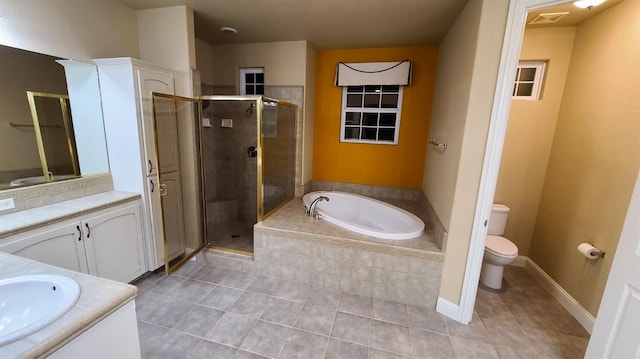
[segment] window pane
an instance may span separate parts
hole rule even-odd
[[[530,96],[532,93],[533,88],[533,84],[531,83],[519,83],[518,86],[516,96]]]
[[[255,82],[255,78],[253,73],[247,73],[249,74],[245,74],[245,82],[248,83],[253,83]]]
[[[378,132],[378,140],[381,141],[388,141],[393,142],[394,140],[394,135],[395,131],[394,129],[386,128],[380,128]]]
[[[522,68],[520,72],[519,81],[533,81],[535,78],[536,69],[534,68]]]
[[[377,129],[375,128],[362,128],[362,138],[360,139],[367,140],[376,140],[377,138]]]
[[[260,95],[264,95],[264,85],[256,85],[256,87],[255,94]]]
[[[347,112],[345,115],[345,124],[348,125],[360,125],[361,113],[353,112]]]
[[[345,127],[345,139],[359,139],[360,128],[356,127]]]
[[[369,85],[365,86],[365,92],[380,92],[381,86],[379,85]]]
[[[363,125],[366,126],[377,126],[378,114],[376,113],[364,113],[363,116]]]
[[[379,108],[380,95],[378,94],[366,94],[364,98],[364,107],[371,108]]]
[[[245,92],[247,95],[251,95],[255,94],[254,91],[254,86],[252,84],[248,84],[246,85],[245,86]]]
[[[398,95],[396,94],[383,94],[382,97],[381,108],[397,108],[398,104]]]
[[[258,83],[264,84],[264,74],[260,73],[256,73],[258,74],[255,74],[255,82]]]
[[[379,125],[382,126],[386,126],[395,127],[396,119],[396,114],[394,113],[381,113],[380,116],[380,121]]]
[[[515,96],[516,94],[517,87],[517,83],[518,82],[514,83],[514,86],[512,96]]]
[[[357,92],[362,93],[363,91],[363,86],[348,86],[347,88],[347,92]]]
[[[361,94],[347,94],[347,107],[362,107],[362,101],[363,95]]]
[[[384,85],[386,86],[382,86],[382,92],[395,92],[395,93],[399,92],[399,86],[397,85]]]

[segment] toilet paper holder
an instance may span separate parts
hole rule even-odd
[[[603,251],[597,248],[590,243],[582,243],[577,246],[577,250],[588,259],[594,259],[603,258],[605,254],[605,251]]]

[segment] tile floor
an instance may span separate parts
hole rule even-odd
[[[434,309],[412,306],[341,292],[317,288],[303,284],[207,264],[200,260],[189,264],[172,275],[153,274],[135,283],[140,291],[136,300],[141,347],[144,358],[384,358],[582,358],[588,342],[588,334],[523,268],[509,267],[505,272],[505,286],[501,291],[479,288],[474,320],[467,327],[436,313]]]

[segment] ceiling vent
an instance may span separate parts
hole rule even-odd
[[[554,13],[542,13],[538,15],[532,20],[528,22],[529,25],[546,24],[552,24],[556,23],[563,18],[569,14],[569,12],[558,12]]]

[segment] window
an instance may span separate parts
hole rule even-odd
[[[540,91],[542,86],[543,77],[546,63],[543,61],[521,61],[518,65],[512,98],[522,100],[539,100]]]
[[[341,129],[341,142],[350,142],[384,144],[398,144],[398,139],[402,101],[402,86],[396,85],[366,85],[364,86],[347,86],[343,88],[343,99]]]
[[[245,68],[240,70],[240,95],[264,95],[264,68]]]

